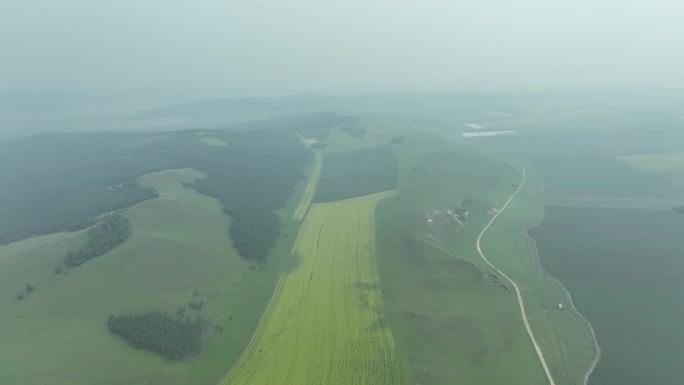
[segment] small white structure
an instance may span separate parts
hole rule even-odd
[[[561,303],[558,304],[558,309],[560,310],[564,310],[564,305]]]
[[[515,131],[506,130],[504,131],[474,131],[462,132],[462,136],[465,137],[490,137],[494,136],[515,135],[519,135],[519,133]]]

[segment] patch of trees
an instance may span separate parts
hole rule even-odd
[[[275,214],[267,209],[258,208],[246,209],[243,206],[242,210],[228,212],[233,218],[230,229],[230,234],[235,249],[244,257],[248,259],[261,262],[265,260],[272,247],[274,246],[279,227],[279,219]]]
[[[158,197],[156,190],[152,188],[143,188],[131,181],[121,185],[104,188],[92,188],[72,196],[58,203],[43,213],[32,218],[18,226],[8,233],[4,239],[0,239],[0,244],[7,243],[33,235],[40,235],[63,231],[76,231],[91,226],[95,218],[103,213],[114,211],[129,207],[142,201]]]
[[[672,210],[678,213],[683,214],[684,214],[684,206],[674,206],[676,207],[672,207]]]
[[[113,249],[122,243],[130,236],[132,232],[129,220],[119,213],[115,213],[106,216],[102,222],[89,229],[87,242],[85,246],[78,250],[67,253],[65,260],[66,266],[71,268],[79,266],[91,259],[99,256]]]
[[[196,356],[201,352],[203,339],[208,322],[199,317],[192,320],[173,317],[165,312],[154,311],[143,314],[121,315],[116,316],[110,315],[107,322],[110,332],[125,340],[131,347],[147,350],[172,360],[180,360]]]
[[[25,292],[18,295],[17,298],[18,300],[22,300],[28,295],[34,292],[35,289],[33,285],[29,283],[29,284],[26,285]]]

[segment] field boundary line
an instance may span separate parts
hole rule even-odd
[[[480,256],[485,262],[489,266],[511,283],[515,290],[518,301],[522,319],[528,335],[533,345],[550,385],[556,385],[554,381],[547,364],[542,351],[531,329],[527,316],[521,292],[518,286],[513,280],[497,267],[488,260],[481,249],[481,239],[483,235],[490,227],[499,216],[509,205],[525,185],[526,181],[526,170],[521,164],[513,163],[522,170],[522,181],[516,189],[497,213],[492,218],[480,233],[477,238],[476,243],[477,250]]]
[[[270,293],[257,322],[255,324],[249,340],[242,348],[240,352],[230,364],[228,368],[216,383],[216,385],[219,385],[225,381],[227,377],[237,364],[246,351],[248,347],[254,338],[258,327],[264,318],[268,310],[269,306],[277,294],[278,285],[282,277],[288,262],[292,257],[296,248],[299,235],[301,231],[301,224],[297,232],[297,236],[294,241],[290,253],[284,257],[277,268],[276,277],[271,289]],[[308,208],[307,213],[308,215]]]
[[[309,181],[308,182],[301,200],[292,215],[292,219],[297,220],[303,220],[305,217],[313,201],[322,169],[322,155],[319,153],[315,153],[315,164]]]
[[[280,263],[277,273],[277,278],[272,287],[268,300],[263,309],[247,343],[242,348],[240,352],[230,364],[227,369],[214,385],[220,385],[224,383],[230,374],[239,362],[243,355],[246,353],[247,349],[256,337],[256,333],[259,326],[265,318],[273,301],[279,294],[278,290],[281,282],[284,278],[284,274],[287,264],[294,255],[301,238],[303,223],[300,226],[290,252]],[[324,205],[328,205],[373,197],[376,201],[373,205],[377,205],[380,201],[397,193],[399,189],[392,189],[370,194],[364,196],[345,199],[337,201],[322,203],[310,203],[307,208],[305,215],[306,220],[311,211],[311,207],[319,204]]]

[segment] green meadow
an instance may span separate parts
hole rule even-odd
[[[293,237],[280,237],[271,260],[259,269],[233,251],[227,231],[231,219],[224,215],[219,202],[182,186],[183,182],[191,182],[204,175],[191,169],[163,171],[142,176],[140,184],[157,188],[160,197],[137,204],[123,213],[131,222],[134,233],[126,242],[113,250],[78,267],[55,274],[56,267],[63,264],[65,252],[81,247],[85,240],[85,232],[52,234],[32,238],[0,247],[0,382],[10,384],[181,384],[214,383],[220,378],[248,341],[271,293],[284,251],[290,249],[298,226],[288,222],[282,232]],[[110,314],[139,313],[158,310],[175,314],[177,309],[194,300],[206,303],[200,314],[224,331],[213,330],[207,335],[203,352],[189,361],[172,362],[145,351],[132,348],[107,331],[107,319]],[[16,297],[23,292],[28,283],[35,289],[21,300]],[[296,204],[290,203],[289,215]]]
[[[499,122],[501,128],[518,129],[523,134],[515,137],[479,140],[477,144],[502,154],[512,154],[525,160],[542,173],[545,196],[544,221],[532,231],[544,268],[563,283],[572,295],[577,308],[593,325],[602,356],[589,380],[589,385],[636,384],[673,384],[681,381],[682,314],[677,302],[682,293],[682,229],[684,218],[669,209],[682,204],[684,188],[680,144],[684,139],[683,122],[664,115],[651,115],[618,110],[580,109],[571,111]]]
[[[219,172],[196,187],[229,187],[214,199],[186,187],[207,175],[189,168],[151,173],[138,179],[141,188],[154,187],[160,196],[137,204],[123,212],[133,226],[133,235],[119,247],[80,266],[55,274],[66,253],[84,245],[86,232],[49,234],[0,246],[0,383],[23,384],[336,384],[549,384],[524,326],[515,292],[507,280],[483,261],[476,249],[477,236],[523,181],[523,166],[527,179],[519,194],[482,237],[482,249],[489,260],[520,287],[530,325],[557,385],[582,384],[598,353],[586,316],[593,323],[603,355],[589,385],[636,384],[654,378],[667,385],[684,374],[675,369],[684,321],[675,295],[682,293],[681,236],[684,217],[668,210],[667,204],[680,198],[676,180],[682,176],[672,163],[681,157],[659,137],[645,144],[659,151],[637,154],[635,143],[648,136],[639,129],[651,121],[665,134],[677,127],[670,119],[596,108],[523,117],[498,116],[490,127],[524,131],[524,135],[467,140],[460,137],[456,116],[443,122],[424,116],[373,114],[345,117],[313,115],[291,121],[307,123],[298,133],[325,145],[303,171],[306,181],[297,172],[311,156],[290,131],[297,147],[268,147],[269,158],[243,147],[233,132],[187,133],[203,153],[243,151],[251,157],[224,162],[255,186],[240,186]],[[107,316],[160,310],[172,314],[192,301],[204,301],[204,308],[189,314],[210,320],[202,354],[189,360],[173,362],[131,347],[107,331]],[[263,263],[241,257],[232,246],[228,231],[232,223],[221,204],[268,189],[279,174],[275,160],[292,153],[297,156],[297,167],[288,168],[297,184],[284,207],[274,211],[280,222],[275,247]],[[238,126],[258,144],[276,134],[257,131],[262,125],[291,130],[290,118]],[[599,207],[641,205],[651,210],[605,209],[541,206],[546,203]],[[633,373],[637,357],[646,365],[642,377]],[[633,141],[621,146],[617,137]],[[248,216],[256,212],[245,205]]]
[[[441,135],[412,135],[408,132],[404,143],[395,145],[399,164],[399,194],[378,205],[378,249],[380,273],[389,319],[394,331],[407,383],[436,384],[471,383],[504,384],[545,384],[546,378],[523,325],[513,288],[486,265],[477,254],[475,247],[476,238],[493,214],[490,209],[501,206],[521,183],[521,170],[509,162],[467,145],[448,142]],[[557,281],[541,270],[532,241],[525,232],[540,219],[542,184],[538,174],[528,171],[528,181],[520,196],[492,227],[483,239],[483,248],[488,257],[521,286],[530,321],[557,384],[580,384],[596,352],[586,322],[571,308],[565,312],[556,310],[558,302],[567,302],[567,294]]]

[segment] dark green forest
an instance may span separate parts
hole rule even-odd
[[[65,262],[66,266],[71,268],[79,266],[91,259],[100,256],[116,247],[125,241],[132,233],[130,221],[119,213],[115,213],[106,216],[102,222],[94,226],[88,230],[88,238],[85,246],[75,251],[68,252],[65,258]]]
[[[305,179],[302,170],[313,158],[313,154],[302,142],[294,129],[261,129],[246,131],[208,130],[189,130],[167,133],[109,133],[47,134],[0,143],[0,177],[4,182],[0,195],[0,245],[34,236],[62,231],[75,231],[91,226],[99,215],[129,207],[138,202],[158,196],[153,189],[139,187],[135,181],[138,177],[151,172],[189,167],[205,173],[207,177],[192,184],[200,193],[219,199],[226,213],[233,217],[230,234],[235,246],[242,256],[254,260],[264,260],[278,235],[279,221],[273,210],[283,207],[298,181]],[[210,135],[225,142],[227,146],[210,146],[200,141],[201,134]]]
[[[136,158],[131,157],[137,150],[131,143],[153,136],[148,134],[126,134],[100,133],[96,134],[46,134],[0,143],[0,179],[4,181],[0,194],[0,244],[6,244],[33,236],[63,231],[76,231],[90,226],[99,215],[128,207],[140,201],[156,197],[155,190],[141,188],[133,180],[155,166],[146,163],[144,157]]]
[[[164,312],[154,311],[143,314],[121,315],[116,316],[110,315],[108,321],[108,327],[111,332],[123,339],[131,346],[138,349],[145,349],[172,360],[180,360],[196,356],[201,352],[204,332],[207,326],[207,322],[201,318],[180,320]]]
[[[314,200],[316,202],[329,202],[357,197],[393,189],[397,187],[397,169],[395,152],[391,145],[379,146],[350,151],[326,154],[323,157],[323,166],[321,175]]]
[[[198,192],[219,199],[223,205],[224,212],[234,218],[230,227],[230,233],[234,246],[243,257],[257,261],[262,261],[266,258],[278,235],[279,221],[273,210],[283,207],[287,198],[293,193],[295,184],[304,178],[303,167],[313,159],[313,155],[299,140],[293,133],[285,131],[251,131],[240,134],[252,140],[250,147],[238,146],[228,153],[230,157],[226,162],[208,169],[199,169],[207,173],[206,178],[197,180],[193,186]],[[229,143],[235,132],[213,132],[216,137]],[[265,138],[264,133],[270,134]]]

